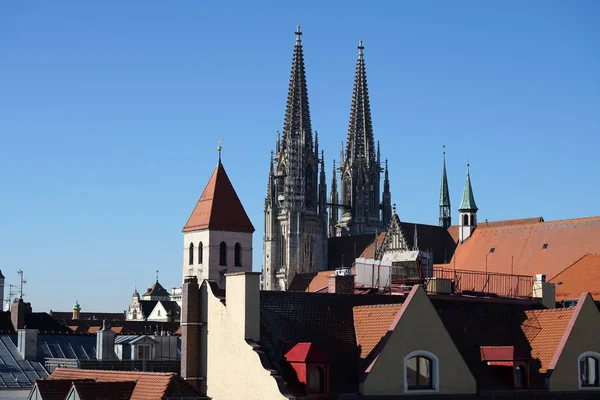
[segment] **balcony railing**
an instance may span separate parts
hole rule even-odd
[[[437,267],[421,268],[415,263],[402,266],[392,266],[377,261],[373,263],[356,261],[355,265],[357,273],[356,284],[364,286],[394,291],[401,291],[416,285],[422,285],[427,292],[465,294],[519,298],[526,298],[532,296],[534,278],[530,276],[478,271],[449,269]]]

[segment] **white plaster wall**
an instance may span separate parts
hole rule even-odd
[[[158,302],[150,314],[147,318],[147,321],[152,321],[165,322],[168,320],[167,317],[167,312],[163,306],[161,302]]]
[[[207,395],[215,400],[245,399],[282,400],[287,398],[279,390],[275,379],[271,376],[270,372],[263,367],[258,355],[245,340],[242,333],[244,330],[236,320],[226,306],[208,290],[207,302],[208,314],[207,367]]]
[[[227,272],[233,272],[252,271],[252,234],[240,232],[204,230],[184,233],[183,266],[183,270],[182,283],[185,276],[196,275],[199,281],[206,279],[216,280],[220,287],[224,287],[224,276],[220,271],[227,268]],[[234,267],[234,245],[239,242],[242,246],[241,267]],[[220,266],[220,242],[224,240],[227,245],[227,266]],[[198,255],[197,248],[200,241],[203,243],[203,263],[198,265]],[[189,266],[189,248],[192,241],[194,244],[194,264]]]
[[[183,260],[183,267],[182,284],[185,276],[197,276],[200,282],[204,279],[208,279],[208,264],[210,248],[209,247],[209,242],[210,234],[208,230],[200,230],[202,231],[185,232],[184,235]],[[201,241],[203,244],[203,264],[198,264],[198,246]],[[189,251],[190,243],[194,243],[194,261],[193,265],[189,265]]]

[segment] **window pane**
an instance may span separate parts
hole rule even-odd
[[[427,358],[423,357],[419,357],[419,387],[430,388],[431,386],[431,361]]]
[[[591,386],[597,386],[598,384],[598,360],[592,357],[587,357],[588,371],[588,380],[587,384]]]
[[[414,358],[410,358],[407,362],[407,377],[406,375],[407,383],[408,387],[416,387],[417,385],[417,357],[412,357]]]

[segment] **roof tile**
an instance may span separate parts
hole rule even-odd
[[[589,254],[584,256],[573,264],[558,274],[548,282],[556,283],[556,297],[558,301],[566,299],[578,299],[583,292],[589,292],[595,300],[600,300],[600,254]]]

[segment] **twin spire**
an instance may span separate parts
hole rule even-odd
[[[358,57],[356,67],[354,86],[346,150],[346,159],[350,161],[357,159],[366,159],[369,164],[375,162],[375,150],[371,114],[368,91],[365,63],[363,51],[364,49],[363,42],[359,40],[358,51]]]
[[[287,141],[290,135],[297,134],[304,135],[304,144],[312,146],[312,131],[308,96],[307,89],[305,68],[301,38],[302,33],[299,25],[295,33],[296,37],[296,41],[294,49],[287,104],[283,131],[282,148],[286,147]]]

